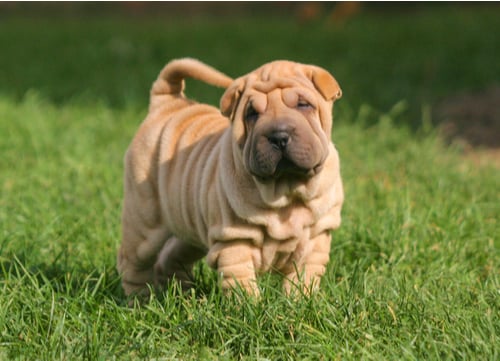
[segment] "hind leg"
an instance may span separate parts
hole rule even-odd
[[[191,274],[194,263],[206,255],[207,251],[184,242],[176,237],[171,237],[164,245],[154,266],[154,285],[160,288],[164,287],[167,283],[173,279],[180,281],[183,289],[186,290],[192,286],[192,274]]]
[[[133,166],[129,164],[126,168],[124,200],[122,215],[122,240],[117,259],[117,267],[122,277],[122,285],[126,295],[138,294],[149,295],[148,285],[154,285],[154,266],[159,254],[170,235],[169,231],[163,224],[155,185],[151,182],[145,181],[139,182],[133,170]],[[130,160],[129,153],[125,159]]]
[[[162,229],[150,230],[147,231],[134,229],[134,225],[124,222],[122,243],[118,255],[118,269],[122,277],[122,285],[126,295],[141,295],[145,296],[149,295],[149,290],[148,285],[154,285],[154,266],[160,252],[168,236],[168,232]]]

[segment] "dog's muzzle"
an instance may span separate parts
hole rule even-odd
[[[321,169],[325,158],[318,152],[317,147],[313,140],[297,132],[294,128],[284,124],[278,124],[265,131],[255,136],[249,156],[249,169],[251,174],[263,181],[285,177],[290,178],[309,178],[318,173]]]

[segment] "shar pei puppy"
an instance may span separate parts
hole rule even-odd
[[[331,140],[333,102],[341,96],[340,87],[332,75],[320,67],[287,61],[271,62],[235,80],[194,59],[178,59],[166,65],[152,86],[149,111],[125,155],[124,201],[122,219],[122,243],[118,253],[118,267],[126,294],[148,294],[149,287],[160,288],[172,279],[179,280],[184,288],[190,286],[193,263],[205,256],[207,263],[217,271],[223,290],[241,287],[250,294],[259,295],[256,276],[272,270],[284,276],[284,292],[289,293],[296,289],[307,294],[318,286],[329,259],[331,231],[340,226],[343,195],[338,154]],[[193,78],[226,89],[220,101],[220,109],[188,99],[184,94],[184,78]]]

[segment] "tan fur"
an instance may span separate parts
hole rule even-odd
[[[339,226],[343,194],[337,151],[331,142],[332,112],[333,101],[342,95],[337,82],[327,71],[318,67],[285,61],[272,62],[234,81],[225,75],[194,59],[173,60],[162,71],[152,88],[149,112],[126,153],[122,226],[123,239],[118,255],[118,265],[126,294],[147,293],[147,284],[160,287],[174,277],[188,287],[193,263],[206,255],[208,264],[217,270],[223,288],[227,290],[238,284],[250,293],[260,294],[255,280],[258,273],[275,271],[285,275],[284,291],[291,293],[298,282],[306,292],[317,287],[329,259],[331,231]],[[221,100],[221,109],[189,100],[183,95],[184,77],[192,77],[227,89]],[[281,128],[289,131],[290,138],[285,147],[278,147],[272,137]],[[260,111],[257,122],[249,122],[244,111],[250,104]],[[300,99],[306,99],[312,107],[299,108]],[[292,170],[282,165],[285,158],[290,159]]]

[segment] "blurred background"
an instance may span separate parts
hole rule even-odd
[[[480,147],[497,156],[500,143],[500,21],[500,7],[498,3],[402,3],[322,2],[6,2],[0,2],[0,96],[20,101],[30,91],[56,104],[101,102],[113,107],[135,106],[146,109],[150,85],[164,64],[174,58],[189,56],[198,58],[233,77],[242,75],[270,60],[286,59],[319,65],[330,71],[340,83],[345,96],[337,105],[336,121],[348,119],[369,124],[379,118],[367,115],[397,111],[399,120],[415,129],[431,124],[437,126],[447,141],[461,144],[465,150]],[[188,95],[217,105],[221,92],[198,83],[188,83]]]

